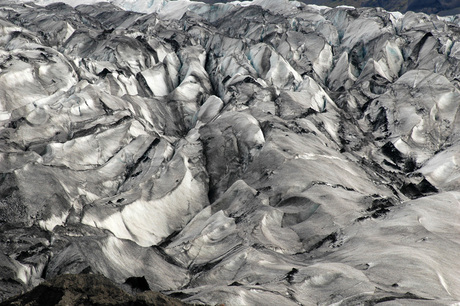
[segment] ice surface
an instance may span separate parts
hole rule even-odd
[[[101,228],[110,230],[117,238],[128,239],[134,241],[141,246],[147,247],[157,244],[176,230],[184,226],[195,213],[206,204],[203,194],[204,189],[202,184],[193,179],[190,169],[186,169],[179,185],[169,192],[164,197],[157,199],[151,199],[143,197],[118,209],[111,208],[105,209],[101,208],[91,209],[85,212],[82,219],[82,223]]]
[[[328,8],[287,1],[236,2],[216,5],[185,1],[120,1],[111,3],[37,6],[46,0],[24,5],[3,1],[0,7],[0,299],[27,290],[45,279],[64,273],[100,273],[121,284],[131,277],[145,277],[152,290],[161,290],[192,303],[240,305],[356,305],[360,304],[445,305],[459,303],[459,145],[459,30],[455,19],[413,13],[399,14],[377,9],[344,7]]]

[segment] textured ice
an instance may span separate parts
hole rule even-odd
[[[190,170],[186,169],[178,185],[163,197],[158,199],[151,199],[147,196],[143,196],[131,203],[121,206],[123,207],[98,208],[90,209],[84,212],[81,223],[109,230],[118,238],[127,239],[134,241],[138,244],[146,247],[157,244],[176,230],[183,227],[195,213],[206,204],[203,185],[195,180],[192,175]],[[170,167],[181,168],[174,164]]]
[[[100,273],[121,284],[131,277],[145,277],[151,289],[160,290],[191,303],[238,305],[359,305],[363,304],[448,305],[460,302],[459,263],[459,100],[459,29],[455,19],[409,12],[403,15],[378,9],[345,7],[329,8],[275,0],[208,5],[200,2],[166,1],[123,1],[85,5],[78,1],[42,7],[47,1],[23,4],[2,1],[0,7],[0,299],[30,289],[45,279],[64,273]]]

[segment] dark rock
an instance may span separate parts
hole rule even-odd
[[[145,277],[129,277],[125,282],[125,284],[129,285],[133,290],[134,291],[138,291],[142,292],[149,291],[150,289],[149,285]]]
[[[134,296],[127,293],[108,279],[101,275],[89,274],[81,274],[77,275],[65,274],[45,282],[28,292],[0,303],[0,305],[31,305],[29,306],[54,305],[121,305],[139,305],[172,306],[187,305],[178,300],[153,291],[146,291],[140,294]]]

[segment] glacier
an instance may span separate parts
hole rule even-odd
[[[327,7],[280,0],[208,4],[186,1],[124,1],[110,3],[87,1],[65,3],[0,1],[0,280],[0,305],[7,305],[12,297],[65,274],[102,274],[120,286],[132,278],[145,278],[149,288],[189,303],[239,305],[453,305],[460,302],[460,156],[460,50],[459,16],[441,17],[414,12],[396,13],[377,8]]]

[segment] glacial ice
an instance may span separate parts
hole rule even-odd
[[[274,304],[293,305],[328,304],[347,305],[384,303],[444,305],[459,303],[459,156],[459,25],[452,19],[409,12],[404,15],[380,9],[341,7],[335,9],[287,1],[236,2],[212,5],[197,2],[119,1],[112,4],[84,1],[40,7],[50,1],[21,4],[3,1],[0,8],[0,300],[21,292],[52,276],[67,273],[101,273],[120,284],[130,277],[145,277],[150,287],[193,303],[237,305]],[[130,13],[113,4],[136,11]]]

